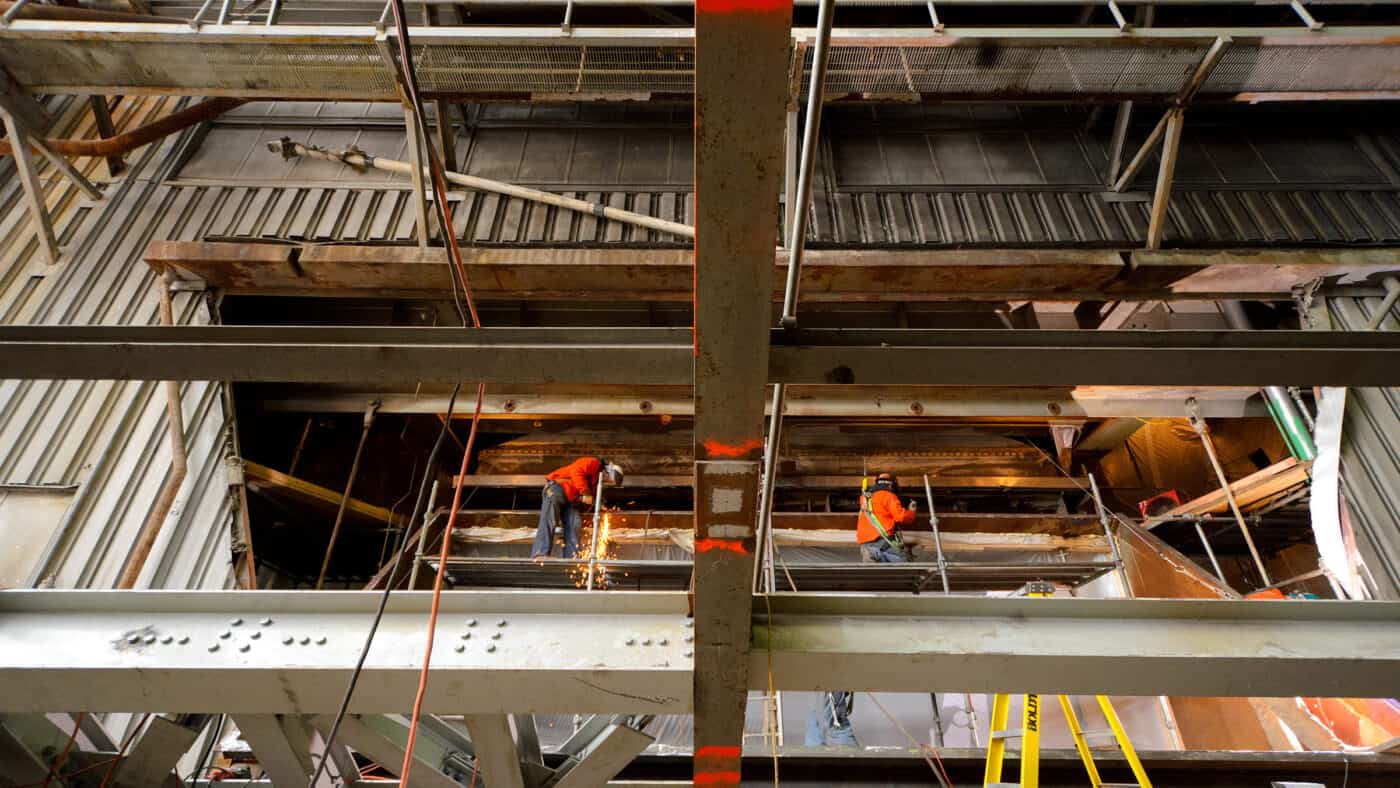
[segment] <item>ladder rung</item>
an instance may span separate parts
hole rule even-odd
[[[1014,783],[999,782],[995,783],[987,783],[985,788],[1021,788],[1020,783]]]
[[[1140,783],[1100,783],[1100,788],[1141,788]]]
[[[1083,737],[1091,737],[1108,736],[1112,737],[1116,735],[1112,730],[1103,729],[1105,730],[1080,731]]]
[[[1008,730],[994,731],[990,734],[992,739],[1018,738],[1023,736],[1023,729],[1006,729]]]

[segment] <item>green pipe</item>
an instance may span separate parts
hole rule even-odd
[[[1313,461],[1316,457],[1316,449],[1311,434],[1294,404],[1282,386],[1267,386],[1262,389],[1268,408],[1294,457],[1301,461]]]

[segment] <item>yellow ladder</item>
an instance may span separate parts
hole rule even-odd
[[[992,703],[988,749],[983,788],[1039,788],[1039,750],[1042,716],[1040,694],[1027,694],[1023,705],[1022,726],[1019,730],[1007,729],[1011,696],[1007,694],[995,694]],[[1068,696],[1058,695],[1058,699],[1079,755],[1086,769],[1092,788],[1121,788],[1128,786],[1151,788],[1151,783],[1139,758],[1108,697],[1099,694],[1096,699],[1117,744],[1121,749],[1137,782],[1128,784],[1104,783],[1099,774],[1083,731]],[[1020,781],[1015,783],[1001,782],[1006,752],[1006,743],[1009,738],[1021,738],[1020,767]],[[1053,586],[1046,583],[1031,583],[1024,590],[1024,596],[1047,597],[1053,595]]]

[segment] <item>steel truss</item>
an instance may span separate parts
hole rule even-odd
[[[338,383],[390,380],[447,383],[462,379],[525,385],[578,384],[691,385],[694,353],[689,329],[495,329],[199,326],[0,326],[0,370],[10,379],[168,379]],[[772,333],[767,382],[800,385],[979,386],[1174,385],[1223,386],[1295,385],[1390,386],[1400,384],[1400,336],[1393,332],[1188,331],[910,330],[804,330]]]
[[[1391,697],[1400,693],[1400,603],[1048,599],[791,595],[773,595],[771,626],[763,602],[754,605],[748,687],[766,688],[770,647],[774,685],[778,690],[949,691],[1141,695]],[[373,592],[154,592],[6,591],[0,597],[0,712],[224,710],[236,714],[332,714],[376,600]],[[691,710],[691,630],[685,593],[459,592],[445,595],[429,707],[434,713],[683,713]],[[398,713],[415,680],[429,593],[395,594],[351,708],[356,714]]]

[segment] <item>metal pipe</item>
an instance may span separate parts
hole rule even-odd
[[[204,0],[204,1],[194,16],[189,23],[190,27],[196,30],[200,28],[204,16],[212,5],[215,0]]]
[[[316,591],[322,589],[334,548],[339,535],[357,476],[362,454],[379,405],[378,399],[370,402],[365,410],[362,430],[344,490],[325,552],[315,587]]]
[[[1126,597],[1132,599],[1134,595],[1131,589],[1117,541],[1112,531],[1107,513],[1094,475],[1090,473],[1088,477],[1093,498],[1100,523],[1110,548],[1120,579]]]
[[[586,590],[593,591],[594,585],[599,533],[602,525],[601,514],[604,469],[600,469],[596,487],[594,501],[595,507],[587,573]]]
[[[465,187],[547,204],[566,210],[582,213],[693,239],[696,231],[692,226],[539,190],[454,172],[444,172],[446,181]],[[382,171],[411,176],[413,168],[411,164],[372,155],[352,148],[337,154],[317,146],[308,146],[284,137],[281,141],[268,143],[269,150],[282,153],[285,158],[306,157],[330,161],[340,161],[356,169],[374,168]]]
[[[811,182],[816,160],[830,38],[834,14],[834,0],[821,0],[818,13],[816,41],[813,58],[813,70],[809,86],[806,118],[795,192],[786,206],[788,214],[786,248],[790,254],[780,324],[786,327],[796,325],[796,301],[798,280],[805,243],[806,224],[811,193]],[[763,537],[767,562],[767,585],[770,591],[774,585],[773,550],[771,546],[771,512],[776,473],[777,445],[779,441],[786,386],[780,383],[774,387],[763,471],[763,488],[760,501],[760,532]]]
[[[1303,400],[1300,387],[1291,386],[1287,388],[1287,392],[1290,398],[1294,403],[1303,419],[1310,433],[1314,432],[1316,428],[1315,418],[1311,411]]]
[[[434,479],[428,499],[428,504],[425,508],[423,515],[423,521],[418,534],[418,541],[414,559],[410,572],[409,582],[407,587],[411,590],[415,588],[421,562],[426,546],[428,527],[435,515],[433,504],[436,500],[439,486],[438,480]],[[451,534],[444,533],[444,538],[450,538]],[[406,523],[404,527],[409,527],[412,523]],[[431,472],[431,468],[424,472]]]
[[[117,589],[130,589],[134,587],[169,514],[179,490],[187,476],[188,460],[184,440],[184,428],[179,381],[169,380],[165,382],[167,406],[167,430],[172,454],[170,471],[146,520],[139,532],[117,584]],[[166,267],[159,278],[159,314],[161,325],[174,326],[172,297],[170,291],[173,281],[172,270]]]
[[[761,592],[765,589],[770,593],[774,590],[772,561],[774,552],[771,547],[772,533],[772,510],[776,481],[776,466],[779,440],[781,431],[782,411],[785,395],[785,384],[775,384],[763,461],[762,486],[760,496],[759,544],[761,559],[755,562],[754,580],[756,589]],[[764,584],[759,586],[759,572],[762,567],[764,574]]]
[[[785,327],[796,325],[797,292],[802,255],[805,247],[805,233],[812,186],[812,178],[818,153],[818,144],[835,0],[822,0],[819,6],[812,72],[808,93],[807,108],[799,168],[796,200],[786,248],[790,254],[780,323]]]
[[[1217,577],[1226,588],[1231,588],[1225,577],[1199,519],[1194,519],[1193,524],[1203,547]]]
[[[1368,321],[1367,330],[1378,330],[1400,297],[1400,280],[1392,276],[1383,278],[1382,282],[1387,293],[1375,312]]]
[[[1226,476],[1217,456],[1206,424],[1202,416],[1196,399],[1192,397],[1185,400],[1189,423],[1195,432],[1199,435],[1223,493],[1241,531],[1244,539],[1264,585],[1269,585],[1271,581]]]
[[[936,553],[936,559],[939,570],[943,592],[947,595],[950,591],[950,586],[946,570],[946,563],[941,543],[941,536],[931,492],[931,486],[928,475],[924,473],[923,478]]]
[[[1285,387],[1273,385],[1261,388],[1269,409],[1293,455],[1302,462],[1316,459],[1317,452],[1309,427]],[[1223,300],[1216,303],[1231,329],[1249,330],[1253,327],[1240,300]]]
[[[53,153],[67,156],[110,157],[123,154],[199,123],[213,118],[247,102],[243,99],[227,98],[212,98],[153,122],[104,139],[81,140],[48,138],[41,140]],[[12,140],[0,140],[0,154],[9,154],[13,152]],[[42,152],[38,145],[32,143],[28,146],[36,152]]]
[[[0,17],[0,21],[3,25],[8,26],[30,2],[30,0],[17,0],[9,9],[4,12],[3,17]]]

